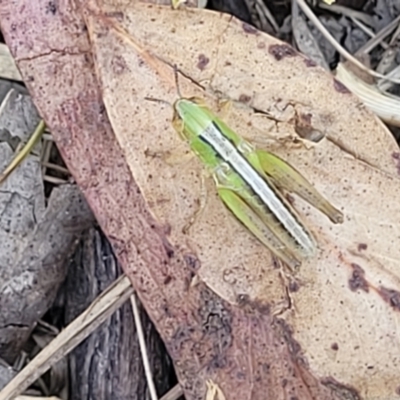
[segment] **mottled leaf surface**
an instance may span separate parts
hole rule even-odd
[[[203,399],[207,390],[206,379],[211,379],[229,399],[351,399],[395,397],[400,383],[397,375],[399,342],[396,332],[399,316],[398,242],[400,209],[394,199],[400,188],[398,174],[399,150],[382,124],[334,78],[286,45],[230,17],[201,10],[181,10],[138,4],[85,4],[84,16],[74,3],[64,2],[49,10],[47,1],[21,1],[0,5],[2,29],[41,112],[51,128],[66,161],[85,194],[100,223],[167,346],[188,399]],[[145,96],[172,101],[177,97],[172,65],[176,64],[180,71],[179,86],[185,96],[200,95],[217,111],[219,98],[235,101],[225,121],[247,138],[278,153],[306,175],[345,215],[344,225],[336,226],[295,197],[294,205],[318,239],[321,249],[316,258],[304,263],[297,275],[291,275],[231,217],[216,197],[212,181],[195,158],[187,159],[188,150],[170,126],[172,111],[168,106],[146,101]],[[206,197],[206,206],[185,235],[182,231]],[[193,275],[198,274],[198,285],[191,285]],[[319,136],[319,143],[309,140]]]

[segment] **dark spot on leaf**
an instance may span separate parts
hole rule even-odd
[[[294,195],[293,197],[290,193],[286,193],[285,196],[285,197],[290,204],[293,205],[295,204],[295,200]]]
[[[262,363],[261,366],[263,371],[267,373],[269,372],[271,367],[270,364],[266,363]]]
[[[203,54],[201,54],[198,56],[198,60],[197,67],[198,68],[202,71],[204,70],[209,63],[210,59]]]
[[[116,11],[114,12],[109,12],[105,13],[106,16],[110,18],[114,18],[120,22],[122,22],[124,19],[124,13],[120,11]]]
[[[172,357],[178,357],[178,354],[181,354],[182,348],[188,343],[192,340],[191,336],[194,330],[192,326],[186,324],[184,325],[178,325],[176,330],[172,333],[171,338],[168,342],[168,351]]]
[[[164,227],[156,227],[156,229],[157,233],[161,235],[162,243],[166,253],[166,255],[168,258],[169,259],[173,258],[175,254],[174,248],[165,235],[164,231]]]
[[[293,57],[297,55],[297,53],[294,49],[294,48],[286,44],[281,44],[283,45],[271,45],[269,48],[269,53],[278,61],[279,61],[286,57]]]
[[[104,32],[97,32],[96,34],[96,38],[100,38],[99,39],[104,37],[106,36],[106,32],[102,31]]]
[[[300,288],[300,287],[297,281],[291,281],[289,284],[289,292],[298,292]]]
[[[169,308],[167,304],[163,304],[161,307],[162,310],[165,315],[170,318],[171,316],[172,318],[172,315]]]
[[[172,228],[170,224],[168,223],[166,223],[163,227],[163,233],[168,236],[169,235],[171,234]]]
[[[314,132],[316,131],[312,126],[312,114],[310,113],[298,113],[296,114],[295,123],[295,130],[298,135],[303,138],[308,140],[315,141],[315,137],[319,138],[318,142],[320,139],[321,141],[320,135],[315,135]]]
[[[400,153],[397,152],[393,152],[392,154],[392,158],[395,160],[397,172],[400,176]]]
[[[299,113],[298,117],[300,122],[301,120],[303,124],[311,125],[312,115],[311,113]]]
[[[46,4],[46,14],[52,13],[50,14],[55,15],[57,11],[57,8],[56,1],[54,0],[50,1]]]
[[[400,395],[400,385],[396,388],[395,393],[398,395]]]
[[[246,379],[246,374],[242,371],[237,371],[236,374],[236,379],[242,381]]]
[[[336,79],[334,78],[333,77],[334,88],[337,92],[345,94],[347,94],[351,93],[349,89],[342,83]]]
[[[247,23],[243,22],[242,25],[243,31],[249,34],[259,35],[259,31],[254,27],[251,25]]]
[[[269,315],[271,311],[270,309],[270,305],[264,303],[257,300],[252,300],[249,295],[245,294],[240,294],[236,297],[236,301],[240,307],[245,309],[249,311],[247,312],[252,312],[257,311],[261,314],[265,315]]]
[[[164,281],[164,285],[168,285],[172,280],[172,277],[169,275],[165,277]]]
[[[400,310],[400,293],[396,290],[392,289],[388,289],[384,287],[380,287],[378,291],[378,292],[381,296],[385,302],[386,302],[393,308],[397,310]]]
[[[352,263],[351,266],[353,270],[351,278],[349,280],[349,285],[351,290],[354,291],[360,289],[368,293],[369,291],[369,287],[368,283],[365,278],[365,272],[362,267],[355,263]]]
[[[363,243],[359,243],[358,246],[358,251],[360,252],[366,250],[367,250],[368,246],[367,244]]]
[[[308,67],[316,67],[317,65],[318,64],[314,61],[308,58],[307,57],[304,61],[305,65]]]
[[[206,287],[202,286],[199,293],[197,313],[196,318],[202,327],[203,340],[196,343],[199,345],[203,341],[203,343],[214,342],[220,351],[215,348],[212,355],[213,359],[207,363],[208,365],[214,367],[222,367],[227,364],[226,354],[226,350],[232,346],[233,339],[232,332],[232,323],[233,319],[231,307],[214,293]]]
[[[231,62],[227,61],[225,62],[225,66],[230,66],[233,64]]]
[[[236,298],[236,302],[237,302],[239,306],[244,306],[248,304],[250,300],[249,295],[245,294],[238,294]]]
[[[331,349],[335,351],[336,351],[340,348],[339,347],[337,343],[333,343],[331,346]]]
[[[193,254],[185,254],[184,257],[185,262],[190,269],[194,271],[197,271],[200,267],[201,265],[199,259]]]
[[[251,97],[245,94],[241,94],[239,97],[239,102],[246,103],[246,104],[250,102],[251,101]]]
[[[121,56],[118,55],[113,58],[111,63],[112,67],[113,70],[116,75],[120,75],[122,74],[128,69],[127,66],[125,59]]]

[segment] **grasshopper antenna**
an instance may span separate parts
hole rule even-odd
[[[156,98],[148,97],[143,98],[148,101],[156,102],[158,103],[165,104],[171,107],[173,107],[171,103],[165,100]]]
[[[178,68],[176,64],[174,64],[174,71],[175,81],[177,92],[179,97],[182,98],[182,94],[181,94],[179,85],[178,72],[179,74]]]
[[[174,73],[176,88],[177,92],[179,97],[182,98],[181,92],[180,91],[178,75],[179,73],[178,68],[176,64],[174,64],[173,71],[174,69]],[[149,97],[145,97],[144,99],[149,101],[156,102],[169,105],[169,106],[173,107],[173,105],[169,102],[165,100]]]

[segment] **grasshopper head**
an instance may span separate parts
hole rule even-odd
[[[212,118],[210,112],[201,99],[195,98],[180,98],[173,105],[174,110],[173,123],[172,121],[174,127],[184,140],[190,141],[201,135],[201,134],[212,122]]]

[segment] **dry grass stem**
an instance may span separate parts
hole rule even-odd
[[[47,346],[17,375],[6,385],[0,393],[0,400],[10,400],[21,393],[26,389],[54,364],[67,354],[79,344],[88,336],[133,294],[133,289],[127,276],[122,276],[105,291],[93,301],[93,302],[84,312],[73,321]]]
[[[144,367],[145,374],[151,399],[152,400],[158,400],[158,398],[152,375],[149,359],[148,357],[146,344],[144,335],[143,328],[140,317],[140,314],[135,293],[130,297],[134,319],[138,339]]]
[[[366,72],[373,77],[387,79],[395,83],[400,83],[400,80],[393,79],[389,79],[385,76],[367,67],[362,63],[358,60],[339,44],[326,28],[323,25],[315,15],[310,8],[306,3],[305,0],[296,0],[299,6],[305,14],[310,20],[320,31],[332,46],[347,60],[351,62],[355,65],[361,70]]]

